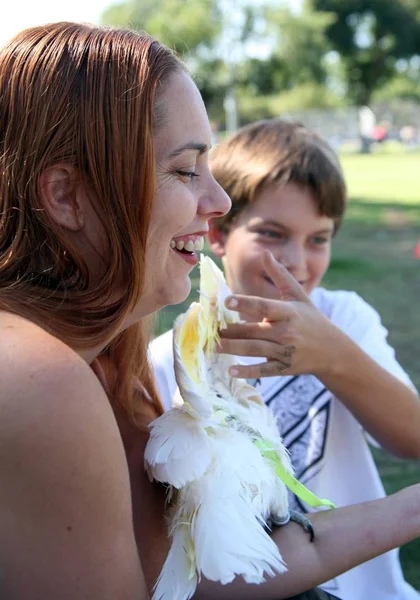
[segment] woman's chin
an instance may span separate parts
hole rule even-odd
[[[191,282],[189,277],[185,277],[184,279],[173,282],[168,281],[164,288],[160,288],[159,293],[144,294],[125,323],[125,327],[133,324],[167,306],[180,304],[186,300],[191,290]]]
[[[165,305],[176,305],[181,303],[185,301],[188,297],[190,293],[191,289],[191,281],[189,277],[187,277],[182,281],[177,281],[168,294],[166,300]]]

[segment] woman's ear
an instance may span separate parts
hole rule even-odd
[[[225,240],[227,234],[221,231],[217,224],[214,220],[209,220],[209,231],[207,235],[208,243],[211,250],[216,256],[220,258],[224,256],[225,252]]]
[[[81,195],[77,183],[77,172],[75,168],[70,165],[55,165],[46,169],[40,176],[38,182],[38,188],[40,196],[47,211],[52,220],[63,227],[71,231],[79,231],[84,227],[85,215],[85,209]]]

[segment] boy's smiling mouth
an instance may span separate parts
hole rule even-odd
[[[265,273],[264,273],[263,277],[265,281],[266,281],[274,286],[275,286],[275,285],[272,279]]]

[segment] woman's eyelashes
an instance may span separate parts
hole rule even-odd
[[[183,170],[176,170],[176,175],[178,175],[180,179],[186,182],[191,182],[194,178],[198,178],[200,176],[195,171]]]

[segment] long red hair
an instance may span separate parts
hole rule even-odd
[[[0,52],[0,305],[36,322],[72,347],[81,348],[103,344],[115,334],[141,294],[144,281],[146,243],[155,188],[155,170],[153,133],[163,120],[161,103],[156,102],[161,87],[171,74],[185,68],[171,51],[147,35],[127,30],[62,22],[25,30],[12,39]],[[106,271],[98,284],[90,285],[88,270],[82,255],[70,242],[65,231],[50,218],[43,205],[39,187],[40,175],[49,167],[62,162],[73,165],[80,176],[80,182],[88,192],[108,237],[109,254]],[[116,336],[107,349],[118,371],[112,399],[135,420],[134,378],[139,376],[159,411],[160,407],[147,359],[147,336],[142,322]],[[117,300],[110,300],[117,281],[125,282],[124,294]]]

